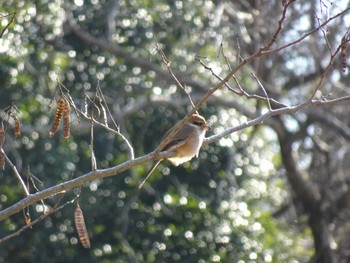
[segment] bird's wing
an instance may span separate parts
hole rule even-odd
[[[163,151],[170,151],[179,147],[185,144],[186,143],[186,139],[190,133],[191,128],[192,127],[184,125],[180,130],[173,138],[162,150]],[[168,131],[167,131],[163,137],[163,140],[168,136],[173,129],[173,128]]]

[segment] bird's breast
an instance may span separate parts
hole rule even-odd
[[[198,154],[202,144],[205,134],[205,132],[197,131],[196,130],[197,134],[191,138],[186,138],[188,139],[186,143],[174,149],[174,151],[178,154],[174,157],[172,157],[167,160],[171,161],[176,166],[182,163],[186,162],[190,160],[195,156],[198,157]]]

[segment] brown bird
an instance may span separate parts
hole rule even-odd
[[[205,132],[212,129],[208,126],[204,117],[198,114],[193,114],[188,121],[175,135],[172,139],[161,151],[172,151],[176,153],[176,155],[167,159],[176,166],[190,160],[195,156],[197,157],[205,136]],[[150,176],[155,169],[163,159],[161,159],[154,164],[147,174],[145,178],[138,188],[140,189]],[[162,141],[171,133],[175,126],[166,132],[162,139]]]

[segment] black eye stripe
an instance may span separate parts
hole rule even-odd
[[[197,121],[193,121],[193,125],[194,124],[198,126],[202,126],[204,124],[201,122]]]

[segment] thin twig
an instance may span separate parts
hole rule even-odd
[[[243,89],[240,84],[235,75],[232,76],[238,88],[238,90],[234,88],[227,82],[224,85],[231,91],[240,96],[244,96],[248,99],[256,99],[266,101],[266,98],[256,94],[250,94]],[[197,56],[195,59],[196,60],[206,69],[209,70],[214,77],[223,82],[223,78],[216,74],[212,68],[208,66]],[[275,108],[287,107],[287,105],[280,102],[272,98],[269,98],[269,103],[274,105],[274,109]]]
[[[10,166],[13,171],[15,175],[19,181],[24,191],[26,196],[30,195],[29,191],[25,183],[22,179],[16,167],[11,161],[5,152],[2,147],[0,147],[0,151],[4,154],[6,161]]]
[[[317,92],[320,88],[323,83],[324,80],[328,74],[333,65],[334,60],[337,54],[341,51],[342,45],[342,43],[340,43],[340,44],[337,48],[333,54],[331,51],[331,55],[329,61],[329,62],[326,68],[322,74],[317,84],[316,84],[310,97],[309,100],[312,100],[315,96]]]
[[[16,17],[17,12],[12,12],[14,13],[11,13],[7,15],[1,16],[1,18],[8,17],[6,16],[11,16],[11,19],[4,28],[4,30],[3,28],[0,34],[0,39],[2,38],[4,34],[7,29],[11,24],[12,23],[14,22],[14,18]]]
[[[181,83],[175,75],[172,70],[170,66],[171,64],[171,62],[167,59],[165,54],[161,48],[160,48],[158,43],[155,44],[157,53],[159,54],[162,60],[162,61],[166,66],[170,74],[175,81],[178,85],[185,93],[187,95],[192,106],[193,108],[194,106],[194,104],[189,92],[188,91],[185,86],[181,84]]]
[[[331,55],[332,53],[332,49],[327,36],[327,32],[326,31],[328,31],[327,27],[325,31],[323,28],[322,26],[320,29],[322,33],[326,43],[328,49]],[[316,19],[318,23],[319,27],[321,24],[321,20],[316,14]]]
[[[91,168],[93,171],[97,169],[97,165],[95,156],[94,151],[94,124],[93,120],[94,120],[93,114],[93,110],[90,117],[91,118],[90,135],[90,142],[91,160]],[[96,103],[92,104],[95,105],[95,104]]]
[[[41,184],[42,186],[44,185],[43,182],[42,182],[35,176],[30,172],[30,169],[28,165],[27,180],[27,186],[29,190],[29,178],[35,190],[38,192],[40,191],[38,187],[36,185],[35,180]],[[45,206],[44,200],[40,200],[42,204],[43,210],[45,213],[46,204]]]
[[[283,50],[289,47],[299,43],[303,40],[322,28],[323,27],[333,20],[343,15],[348,12],[349,12],[350,8],[350,5],[349,7],[335,15],[331,17],[317,27],[304,34],[304,35],[297,39],[288,43],[288,44],[283,45],[274,49],[267,50],[263,51],[263,54],[268,54],[280,51],[281,50]]]
[[[220,76],[216,74],[212,68],[208,66],[202,61],[201,57],[197,56],[195,56],[195,60],[199,62],[206,70],[209,70],[214,77],[221,81],[223,80]],[[242,93],[241,92],[236,90],[227,82],[224,83],[224,84],[228,89],[232,91],[238,95],[242,95]]]
[[[229,60],[224,51],[223,44],[223,42],[221,42],[218,56],[218,58],[221,53],[222,55],[223,56],[227,66],[228,66],[229,71],[233,70],[232,69],[231,64],[230,66]]]
[[[68,88],[64,86],[61,82],[58,82],[58,86],[60,90],[61,95],[68,101],[75,111],[77,119],[78,119],[78,122],[80,122],[80,117],[76,110],[77,108],[72,97],[71,96]],[[62,91],[62,88],[65,89],[65,92]]]
[[[239,42],[239,41],[238,37],[236,40],[237,50],[237,60],[236,58],[237,62],[237,66],[243,59],[243,57],[241,55],[241,50]]]
[[[59,199],[54,206],[45,213],[45,211],[44,210],[43,214],[33,221],[25,225],[15,232],[4,237],[0,239],[0,244],[5,242],[8,241],[8,240],[18,236],[25,231],[29,229],[32,229],[33,225],[34,225],[40,222],[54,213],[62,209],[67,205],[73,203],[74,201],[77,197],[76,197],[72,200],[67,202],[59,207],[58,206],[60,202],[64,195],[65,194],[62,194]]]
[[[278,22],[278,26],[267,45],[264,45],[266,46],[261,49],[264,51],[265,51],[269,50],[272,46],[277,40],[279,35],[281,32],[283,28],[283,24],[286,18],[286,14],[288,9],[296,0],[289,0],[288,3],[283,6],[282,14],[280,19]]]
[[[262,84],[259,80],[254,73],[251,73],[252,77],[255,79],[259,86],[262,90],[266,98],[266,101],[268,105],[268,107],[270,111],[272,110],[270,102],[270,99],[267,93],[265,88],[264,88]]]
[[[44,185],[42,181],[40,180],[30,172],[29,167],[28,168],[28,174],[27,176],[30,180],[35,190],[40,191],[36,185],[35,181],[42,185],[42,186]]]
[[[77,108],[76,107],[77,112],[84,118],[89,121],[92,121],[93,123],[102,127],[106,130],[117,135],[118,137],[119,135],[126,144],[128,148],[129,159],[134,159],[134,151],[132,146],[129,141],[122,133],[117,131],[102,123],[97,121],[98,120],[93,119],[86,113],[85,113]]]
[[[102,100],[103,104],[107,110],[109,116],[113,124],[118,132],[120,132],[120,128],[115,121],[111,113],[107,103],[100,87],[99,85],[97,88],[97,91],[99,96]],[[106,126],[109,126],[107,125],[109,124],[105,123]]]
[[[109,114],[114,124],[117,128],[117,130],[111,128],[106,124],[102,123],[93,118],[92,119],[88,110],[88,99],[91,103],[94,110],[95,109],[100,110],[97,106],[95,102],[85,94],[84,97],[84,111],[83,111],[76,107],[73,100],[69,94],[68,92],[67,95],[68,96],[64,96],[67,94],[61,94],[67,99],[68,97],[68,100],[75,111],[79,121],[81,116],[89,122],[92,122],[102,127],[106,130],[117,135],[117,136],[121,137],[124,143],[126,144],[129,157],[129,159],[133,159],[135,158],[134,154],[134,150],[130,142],[120,131],[118,126],[114,121],[108,107],[107,108]],[[106,106],[107,106],[106,102],[102,93],[103,92],[97,92],[97,94],[102,95],[102,99],[104,102]],[[60,82],[60,86],[64,87],[67,91],[69,90],[61,83]]]

